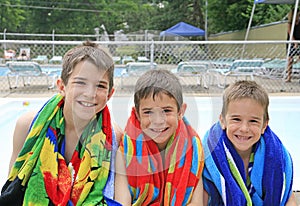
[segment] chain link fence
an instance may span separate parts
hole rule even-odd
[[[264,86],[267,91],[271,93],[295,93],[300,92],[300,85],[299,81],[300,71],[300,64],[296,58],[293,67],[293,76],[291,84],[284,82],[286,64],[286,49],[287,41],[104,41],[106,42],[97,42],[108,48],[112,55],[115,61],[115,86],[117,95],[131,95],[133,91],[133,87],[138,76],[145,71],[141,69],[136,71],[134,75],[129,74],[127,62],[148,62],[150,66],[145,69],[159,68],[171,70],[178,76],[183,85],[185,94],[220,94],[226,85],[238,79],[253,79]],[[39,63],[42,69],[48,72],[52,70],[58,71],[58,76],[61,69],[61,61],[50,61],[54,57],[62,57],[71,48],[82,43],[82,41],[55,41],[11,40],[0,40],[0,82],[0,94],[2,97],[11,95],[34,94],[50,94],[56,92],[55,89],[48,89],[45,78],[37,76],[30,77],[30,84],[24,85],[23,80],[16,81],[18,77],[9,77],[14,79],[9,79],[17,83],[16,88],[10,88],[8,84],[8,76],[9,70],[6,64],[9,61],[19,61],[18,57],[22,48],[29,48],[30,52],[30,61],[35,61]],[[234,75],[229,75],[234,72],[232,66],[234,61],[241,60],[262,60],[263,64],[253,70],[252,65],[248,65],[248,68]],[[12,56],[8,57],[6,55],[7,50],[15,52]],[[44,61],[40,61],[41,56],[45,57]]]

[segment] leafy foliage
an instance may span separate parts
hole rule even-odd
[[[60,34],[93,34],[97,27],[101,29],[103,24],[110,35],[118,30],[122,30],[126,33],[135,32],[141,30],[153,30],[162,31],[172,26],[181,21],[189,23],[197,27],[204,29],[205,25],[206,8],[208,15],[208,33],[210,34],[227,31],[246,29],[248,24],[251,13],[254,0],[184,0],[124,0],[65,0],[61,1],[55,0],[1,0],[0,5],[0,30],[5,31],[19,33],[45,33],[50,34],[54,31]],[[291,6],[283,4],[278,5],[258,4],[256,7],[252,25],[258,25],[282,20],[289,11]],[[104,31],[100,30],[101,34]]]

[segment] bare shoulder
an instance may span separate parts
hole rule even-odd
[[[30,111],[28,112],[23,114],[17,119],[13,135],[13,149],[10,162],[9,168],[11,168],[17,157],[22,148],[24,143],[27,136],[28,131],[32,122],[34,118],[37,113],[37,111]]]
[[[27,112],[23,114],[18,118],[16,124],[16,128],[14,129],[26,129],[28,130],[34,118],[37,113],[37,111],[31,111]]]
[[[37,111],[30,111],[23,114],[18,118],[15,126],[13,138],[15,143],[17,142],[24,143],[26,137],[31,124],[34,118],[37,113]]]

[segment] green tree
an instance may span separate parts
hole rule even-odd
[[[210,34],[215,33],[227,31],[240,30],[246,29],[248,25],[250,18],[254,0],[225,0],[221,1],[217,0],[208,0],[208,18],[209,32]],[[269,23],[282,20],[286,15],[290,8],[290,6],[285,4],[276,5],[264,4],[257,4],[256,7],[255,12],[253,17],[252,26]]]
[[[2,0],[0,4],[1,7],[0,12],[0,27],[1,31],[4,31],[6,29],[12,31],[16,31],[21,27],[22,23],[25,19],[25,13],[23,9],[19,8],[19,7],[21,0],[9,1],[11,0]]]
[[[7,28],[7,32],[32,33],[46,33],[50,34],[54,30],[56,34],[93,34],[96,27],[101,28],[102,23],[109,34],[113,34],[117,30],[124,30],[125,34],[142,30],[155,30],[162,31],[182,21],[204,29],[205,25],[205,21],[206,1],[208,2],[208,33],[211,34],[228,31],[246,29],[248,25],[254,0],[185,0],[114,0],[65,0],[61,1],[53,0],[2,0],[0,4],[0,28],[2,31]],[[277,5],[257,4],[252,24],[253,26],[282,20],[285,17],[291,6],[284,4]]]

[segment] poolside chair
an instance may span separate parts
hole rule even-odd
[[[157,68],[157,64],[156,63],[146,62],[130,62],[126,64],[125,69],[122,73],[121,76],[121,87],[125,86],[124,85],[124,82],[128,82],[132,83],[132,81],[131,77],[135,78],[140,76],[147,71],[152,69],[156,69]]]
[[[285,70],[287,66],[287,60],[285,59],[280,59],[276,58],[268,61],[265,61],[263,65],[265,68],[265,72],[264,77],[268,78],[273,79],[283,78]]]
[[[112,57],[115,64],[120,64],[121,62],[121,57],[119,56],[114,56]]]
[[[142,56],[138,56],[137,58],[137,62],[150,62],[150,59],[146,58],[148,57]]]
[[[235,59],[236,58],[228,57],[221,57],[219,58],[211,61],[211,62],[214,66],[215,68],[219,68],[230,67],[233,63]]]
[[[60,56],[53,56],[49,61],[50,64],[62,64],[62,58],[64,57]]]
[[[30,84],[31,77],[46,77],[47,81],[48,89],[50,89],[54,88],[55,84],[55,80],[58,76],[57,72],[43,72],[39,64],[35,62],[27,62],[29,61],[23,62],[19,61],[15,61],[13,62],[7,62],[6,65],[8,67],[9,71],[7,74],[8,83],[10,89],[17,88],[18,86],[18,81],[19,77],[21,77],[23,81],[23,85],[25,86],[29,86]],[[15,86],[13,87],[10,80],[13,76],[15,79]],[[51,84],[49,84],[49,77],[51,80]]]
[[[253,81],[255,75],[259,75],[263,73],[265,69],[264,65],[263,67],[264,60],[260,59],[251,59],[247,60],[235,60],[230,67],[227,67],[219,69],[220,68],[214,69],[215,68],[206,70],[209,74],[211,78],[216,78],[218,83],[218,87],[223,88],[227,87],[226,86],[227,77],[234,77],[238,78],[242,77],[247,79],[249,76]],[[223,83],[221,83],[220,77],[223,77],[224,79]]]
[[[47,64],[48,63],[48,59],[47,55],[38,55],[37,57],[32,59],[32,61],[42,64]]]
[[[121,62],[121,63],[126,65],[127,63],[131,62],[135,62],[135,59],[131,56],[123,56]]]
[[[207,71],[209,67],[210,69],[210,62],[206,61],[191,61],[189,62],[180,62],[175,70],[172,70],[172,72],[183,80],[185,76],[186,77],[190,77],[191,78],[195,77],[196,79],[196,84],[200,86],[203,83],[204,88],[208,89],[207,78]]]

